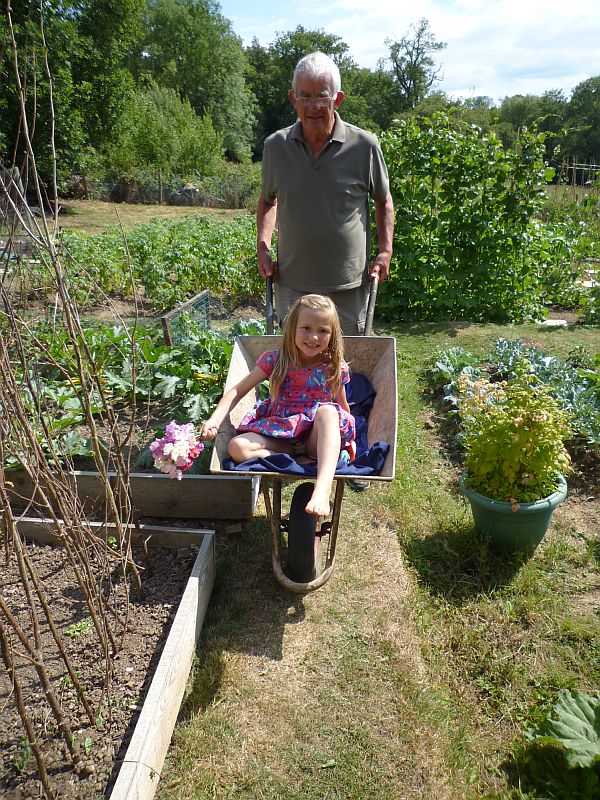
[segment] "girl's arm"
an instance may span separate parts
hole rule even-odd
[[[209,439],[214,439],[220,426],[225,418],[244,396],[259,384],[267,378],[266,374],[256,366],[252,371],[237,384],[224,394],[209,419],[204,422],[200,430],[200,438]]]
[[[334,402],[338,404],[345,411],[350,414],[351,413],[348,402],[346,396],[345,386],[343,384],[335,399],[334,397]]]

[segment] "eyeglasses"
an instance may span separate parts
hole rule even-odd
[[[324,95],[316,97],[307,96],[303,95],[297,96],[295,94],[296,101],[302,105],[313,105],[319,107],[323,107],[327,106],[337,99],[333,96]]]

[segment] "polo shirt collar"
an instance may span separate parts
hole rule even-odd
[[[346,141],[346,130],[343,122],[337,111],[334,111],[335,122],[333,131],[331,136],[331,140],[342,142]],[[297,120],[293,125],[291,131],[291,138],[304,141],[302,126],[300,120]]]

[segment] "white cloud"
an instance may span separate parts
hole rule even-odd
[[[409,5],[394,0],[337,0],[327,3],[291,1],[284,8],[273,0],[258,0],[253,6],[255,18],[247,14],[248,5],[244,5],[244,14],[232,18],[234,29],[248,44],[255,34],[263,45],[270,43],[277,32],[291,31],[300,24],[309,29],[321,28],[338,36],[349,45],[350,53],[360,66],[374,68],[379,58],[387,56],[386,38],[398,39],[422,18],[426,18],[436,40],[447,44],[447,48],[434,55],[442,68],[443,82],[437,86],[452,97],[486,95],[498,100],[507,95],[532,93],[539,94],[551,89],[562,89],[567,96],[577,84],[589,77],[600,74],[600,16],[596,0],[448,0],[417,0]],[[222,2],[223,15],[228,16],[227,7],[236,3]]]

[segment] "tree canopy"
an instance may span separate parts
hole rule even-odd
[[[545,133],[546,161],[557,163],[564,159],[594,162],[600,161],[600,76],[591,77],[575,87],[569,100],[560,90],[550,89],[543,94],[506,96],[498,107],[488,98],[452,99],[437,88],[442,66],[439,60],[446,44],[437,40],[425,17],[414,24],[397,40],[386,39],[386,49],[375,69],[362,68],[353,60],[348,46],[338,35],[302,26],[278,33],[267,46],[255,40],[245,49],[215,0],[20,0],[0,10],[0,161],[20,163],[24,150],[20,89],[40,175],[51,178],[55,155],[60,183],[73,173],[102,171],[106,174],[135,169],[188,170],[211,174],[226,160],[241,162],[260,158],[265,137],[276,130],[293,123],[295,115],[288,98],[294,68],[301,57],[317,49],[328,54],[339,66],[345,98],[340,111],[344,120],[382,135],[397,119],[446,112],[499,136],[505,148],[513,148],[522,129]],[[50,146],[53,129],[55,151]]]

